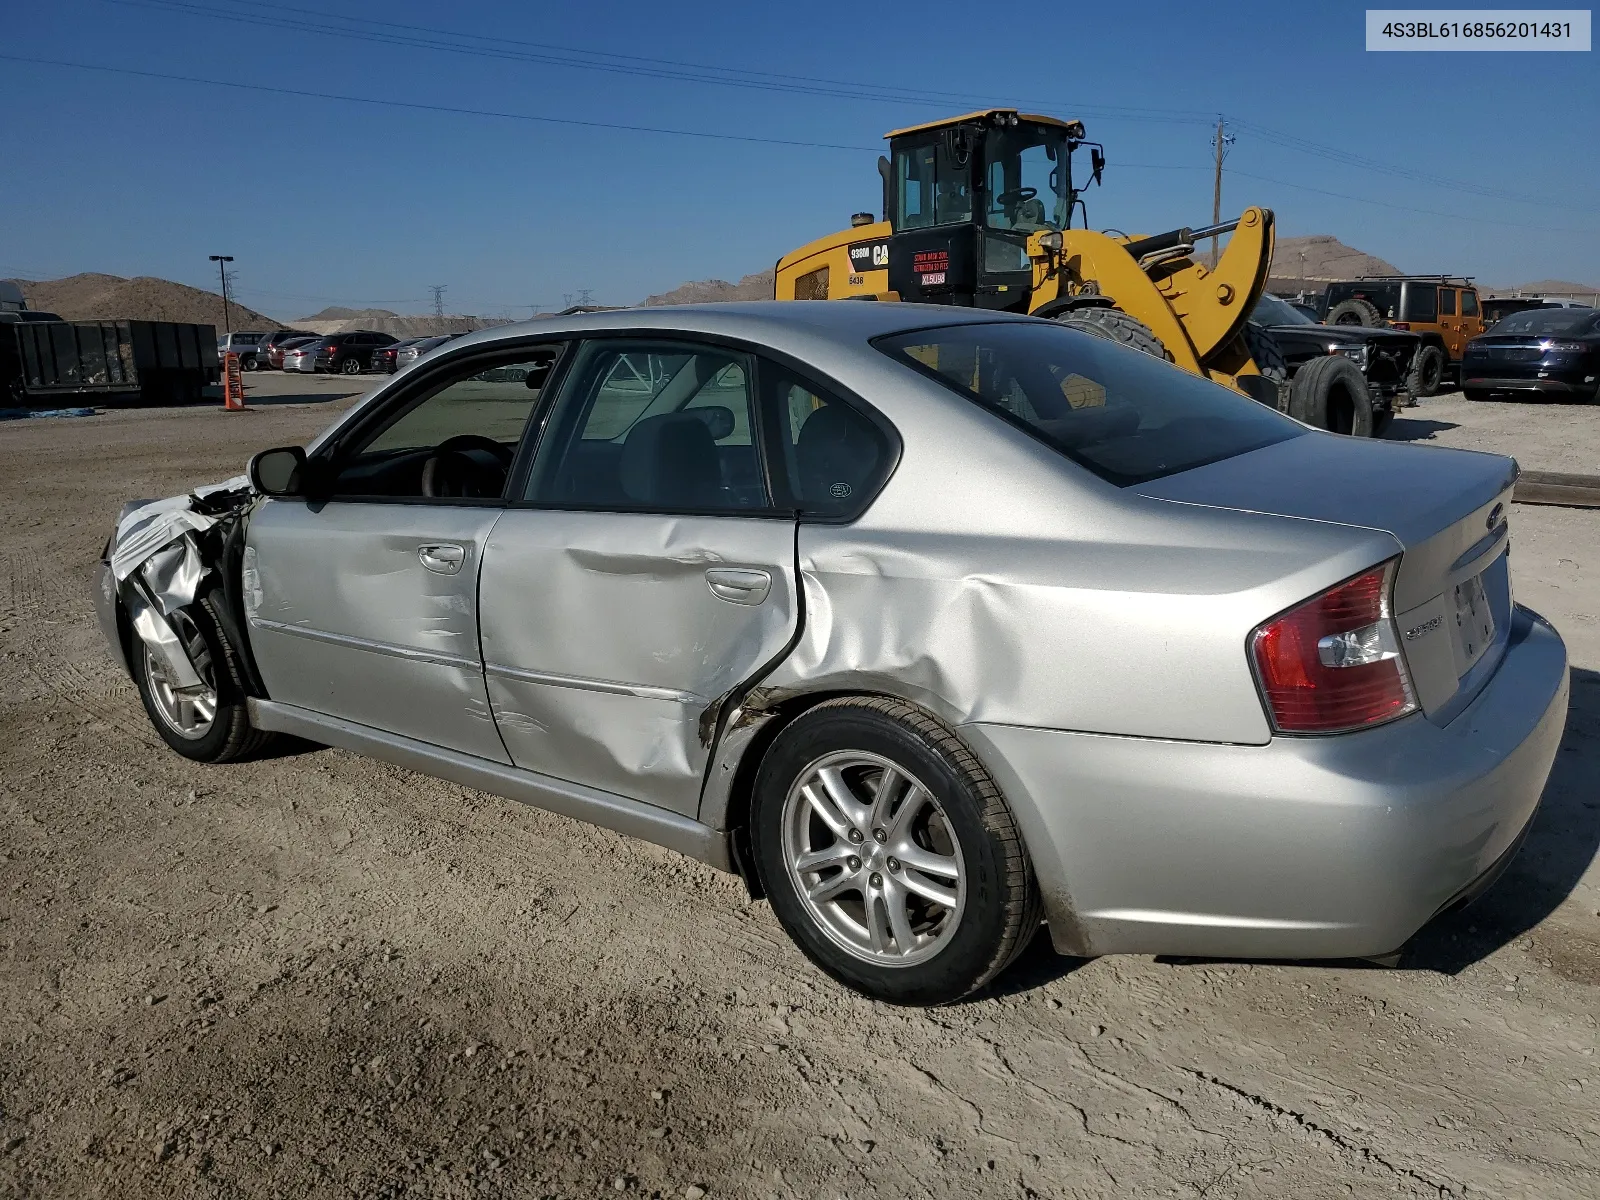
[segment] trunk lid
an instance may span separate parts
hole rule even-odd
[[[1422,708],[1434,720],[1444,724],[1466,705],[1499,663],[1509,634],[1511,610],[1508,513],[1518,466],[1512,458],[1478,452],[1372,441],[1316,432],[1132,488],[1138,494],[1167,501],[1261,513],[1384,531],[1395,537],[1402,551],[1392,598],[1403,649]]]

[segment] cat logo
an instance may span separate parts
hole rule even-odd
[[[848,247],[848,255],[852,271],[860,273],[872,270],[886,270],[889,263],[889,245],[886,239],[853,244]]]

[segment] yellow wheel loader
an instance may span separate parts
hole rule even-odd
[[[1132,238],[1071,226],[1075,211],[1087,218],[1081,192],[1099,181],[1106,162],[1101,144],[1086,142],[1083,123],[995,108],[890,132],[888,157],[880,158],[884,220],[856,213],[849,229],[824,237],[783,257],[776,266],[777,299],[870,299],[952,304],[1044,316],[1159,356],[1280,409],[1286,404],[1285,362],[1270,336],[1247,320],[1265,285],[1274,247],[1273,213],[1257,206],[1221,225]],[[1208,268],[1193,257],[1200,239],[1232,233],[1216,267]],[[1073,178],[1073,152],[1087,146],[1091,165],[1081,189]]]

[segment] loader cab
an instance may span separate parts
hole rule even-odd
[[[1033,268],[1026,248],[1031,233],[1068,228],[1079,196],[1072,175],[1072,154],[1084,137],[1083,124],[998,109],[889,133],[890,156],[880,163],[885,185],[885,215],[893,227],[889,250],[889,287],[904,300],[1027,311],[1033,283]],[[1090,181],[1097,181],[1104,161],[1096,145]]]

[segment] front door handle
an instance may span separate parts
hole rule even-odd
[[[445,543],[431,543],[419,546],[417,552],[419,560],[426,569],[441,574],[455,574],[459,572],[465,560],[465,549],[461,545]]]
[[[770,573],[762,569],[715,567],[705,570],[705,577],[712,593],[719,598],[734,603],[749,605],[758,605],[764,602],[770,592],[772,580]]]

